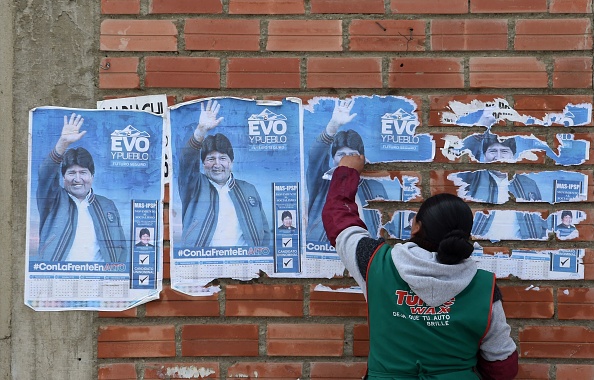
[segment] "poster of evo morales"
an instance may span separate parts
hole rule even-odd
[[[66,310],[124,310],[157,298],[162,287],[162,266],[163,132],[163,117],[141,111],[111,111],[50,107],[40,107],[30,111],[29,140],[29,167],[25,295],[25,304],[37,311]]]
[[[329,187],[332,172],[344,155],[363,154],[368,162],[429,162],[433,160],[435,152],[435,143],[430,134],[416,134],[416,128],[420,125],[416,103],[408,98],[393,96],[356,96],[342,100],[335,98],[312,98],[304,107],[304,144],[307,202],[306,274],[329,277],[343,272],[344,268],[327,237],[322,224],[321,213]],[[406,201],[415,197],[416,192],[409,189],[416,188],[415,181],[410,178],[404,179],[402,184],[398,179],[382,178],[370,178],[363,176],[357,192],[357,203],[360,207],[360,214],[372,235],[378,236],[382,227],[379,211],[368,207],[368,202],[374,200],[383,200]]]
[[[202,286],[216,278],[224,277],[245,280],[257,277],[261,270],[272,276],[301,276],[301,240],[304,236],[303,223],[301,129],[300,100],[286,99],[282,101],[258,101],[227,97],[204,99],[180,104],[170,108],[172,158],[171,205],[171,287],[186,294],[199,295],[204,293]]]

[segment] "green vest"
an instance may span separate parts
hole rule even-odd
[[[385,244],[378,248],[369,266],[367,274],[367,286],[370,344],[368,363],[368,379],[412,380],[417,379],[446,380],[462,380],[479,378],[473,369],[476,365],[480,342],[486,333],[490,321],[492,298],[495,282],[494,274],[483,270],[478,271],[468,286],[453,299],[438,307],[429,307],[417,296],[400,276],[393,263],[391,255],[391,247]]]

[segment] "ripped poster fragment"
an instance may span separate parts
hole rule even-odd
[[[171,262],[171,285],[173,289],[194,296],[204,292],[202,286],[217,278],[230,278],[247,280],[258,277],[262,270],[270,276],[293,277],[301,273],[301,250],[303,205],[302,196],[301,124],[299,99],[290,99],[274,102],[264,102],[234,98],[210,98],[180,104],[170,109],[173,170],[170,190]]]
[[[533,135],[527,136],[515,135],[517,136],[502,137],[488,132],[478,134],[473,134],[462,139],[456,136],[448,135],[443,138],[445,142],[441,152],[448,160],[454,161],[467,154],[472,161],[483,163],[490,163],[501,162],[514,163],[525,159],[531,161],[537,160],[536,152],[543,151],[549,157],[554,160],[556,164],[566,166],[583,164],[589,158],[590,142],[586,140],[575,140],[573,134],[557,134],[556,137],[559,143],[558,152],[556,152],[545,142]]]
[[[393,213],[391,220],[387,223],[382,226],[388,233],[390,238],[405,240],[409,240],[411,236],[411,232],[413,220],[415,215],[416,215],[416,211],[408,210],[400,210]]]
[[[547,219],[543,219],[540,212],[533,212],[510,210],[491,210],[486,213],[482,212],[476,212],[474,216],[473,228],[471,234],[474,239],[481,240],[489,240],[493,242],[504,240],[547,240],[549,233],[554,232],[559,240],[569,240],[579,238],[579,231],[575,226],[586,219],[586,213],[579,210],[566,210],[558,211],[549,215]]]
[[[587,200],[588,176],[584,173],[564,171],[551,171],[528,173],[520,173],[513,175],[510,180],[510,174],[496,170],[479,170],[450,173],[447,178],[457,186],[457,195],[463,199],[471,201],[495,204],[502,204],[508,202],[511,194],[515,197],[516,202],[547,202],[551,204],[565,202],[579,202]]]
[[[501,253],[497,253],[493,255],[484,253],[482,248],[477,248],[473,253],[471,257],[477,264],[478,268],[486,270],[495,273],[497,278],[504,278],[512,275],[524,280],[571,280],[584,279],[584,268],[583,259],[585,255],[585,249],[537,250],[512,250],[511,255]]]
[[[576,228],[576,224],[579,224],[586,219],[586,213],[579,210],[561,210],[563,211],[558,211],[550,215],[548,219],[548,226],[551,231],[552,229],[559,240],[571,240],[579,237],[579,230]]]
[[[332,276],[343,273],[344,269],[334,249],[330,244],[323,227],[321,215],[330,183],[331,173],[343,156],[355,154],[364,154],[368,162],[428,162],[433,160],[435,152],[435,143],[430,134],[416,134],[416,128],[420,123],[417,113],[417,104],[410,99],[392,96],[356,96],[343,100],[332,98],[313,98],[303,107],[304,153],[308,207],[308,216],[306,250],[306,271],[313,276]],[[357,195],[357,201],[361,206],[360,214],[372,235],[378,237],[381,226],[380,213],[376,210],[363,208],[370,200],[402,200],[415,195],[416,189],[412,179],[390,186],[388,181],[364,177],[360,183]]]
[[[490,129],[493,125],[502,121],[508,121],[520,123],[527,125],[539,125],[546,126],[559,125],[567,127],[586,125],[591,123],[592,108],[592,104],[588,103],[576,104],[567,104],[561,112],[554,112],[546,113],[541,119],[530,115],[522,115],[512,108],[505,99],[497,98],[492,101],[484,102],[476,99],[468,103],[464,103],[457,101],[453,101],[449,102],[449,108],[451,112],[447,111],[442,113],[441,121],[445,124],[452,124],[460,126],[482,126]]]

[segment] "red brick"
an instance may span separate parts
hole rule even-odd
[[[362,14],[384,14],[384,0],[369,0],[365,1],[355,0],[311,0],[311,13],[313,14],[317,13],[326,14],[330,13],[343,14],[349,14],[353,13]]]
[[[362,57],[352,58],[323,58],[313,57],[308,59],[307,64],[307,88],[382,88],[381,67],[381,58],[366,58]]]
[[[594,365],[580,364],[556,364],[556,380],[565,380],[588,379],[594,379]]]
[[[483,102],[492,102],[493,100],[498,98],[505,99],[505,96],[501,95],[477,94],[468,95],[467,93],[462,95],[437,95],[429,96],[429,104],[430,108],[429,113],[429,126],[454,126],[456,125],[442,123],[442,116],[443,112],[451,112],[451,109],[449,108],[450,102],[454,101],[469,104],[475,100]],[[500,122],[501,125],[505,125],[504,122]]]
[[[187,19],[185,25],[184,33],[186,45],[185,50],[222,50],[245,51],[256,51],[260,50],[260,24],[259,20],[234,19]]]
[[[222,2],[219,0],[198,0],[200,1],[192,0],[151,0],[149,9],[149,13],[156,14],[163,14],[169,13],[174,14],[185,13],[208,14],[213,14],[222,13]]]
[[[227,88],[299,88],[300,86],[300,60],[297,58],[229,58],[227,70]]]
[[[592,0],[550,0],[549,13],[592,13]]]
[[[554,58],[553,84],[553,88],[592,88],[592,57],[563,57],[563,58]]]
[[[100,365],[98,369],[98,380],[136,380],[137,378],[136,371],[134,363],[115,363],[111,364]]]
[[[390,8],[392,13],[405,14],[461,14],[468,13],[468,0],[425,0],[420,7],[418,0],[392,0]]]
[[[101,22],[100,50],[105,51],[177,51],[177,29],[172,21],[164,20],[118,20],[108,19]]]
[[[269,356],[341,356],[343,353],[344,325],[340,324],[268,324],[267,329],[267,352]]]
[[[548,76],[546,70],[545,64],[534,57],[472,57],[469,62],[470,72],[470,86],[473,88],[546,88],[548,85]]]
[[[311,362],[311,380],[329,380],[333,379],[350,380],[358,380],[362,379],[366,372],[367,366],[367,362],[353,362],[347,363],[339,362],[341,363],[333,362]]]
[[[572,19],[540,19],[518,20],[516,23],[514,45],[514,50],[526,50],[530,51],[553,50],[565,51],[576,50],[592,50],[592,33],[591,20],[584,18],[580,19],[574,18]]]
[[[353,328],[353,356],[363,357],[368,356],[369,350],[369,329],[367,324],[355,324]]]
[[[459,50],[463,51],[498,50],[506,50],[508,43],[508,29],[507,20],[503,19],[496,20],[474,19],[459,20],[443,19],[439,19],[431,21],[431,49],[435,51],[454,51]]]
[[[168,245],[167,247],[163,247],[163,279],[170,279],[170,248]]]
[[[281,363],[259,362],[240,362],[230,366],[227,371],[227,378],[239,378],[248,380],[265,379],[272,379],[277,380],[292,379],[292,380],[301,378],[303,375],[302,363]]]
[[[558,310],[558,318],[564,320],[591,320],[594,313],[594,289],[590,288],[561,288],[557,290]]]
[[[97,315],[101,318],[133,318],[137,317],[137,308],[132,308],[122,311],[99,311]]]
[[[101,0],[101,14],[140,14],[140,0]]]
[[[353,20],[350,25],[349,30],[349,50],[354,51],[425,51],[425,26],[426,22],[423,20]]]
[[[165,325],[153,326],[100,326],[97,341],[97,358],[149,357],[171,357],[175,356],[175,331],[174,326]]]
[[[266,50],[271,51],[342,51],[342,28],[340,20],[270,20],[268,26],[268,38]]]
[[[324,291],[314,291],[316,285],[310,285],[310,295],[309,310],[311,316],[327,316],[350,317],[367,317],[367,305],[363,293],[334,292]],[[339,286],[330,286],[336,290]]]
[[[139,61],[138,57],[111,57],[107,58],[102,58],[99,70],[99,89],[135,89],[140,87],[140,78],[137,72]]]
[[[554,314],[554,306],[553,291],[551,287],[547,287],[529,288],[525,286],[500,286],[503,298],[503,305],[507,318],[552,318]]]
[[[229,0],[229,14],[264,14],[268,15],[277,14],[301,14],[305,13],[304,0]]]
[[[187,316],[219,316],[219,311],[218,294],[214,294],[209,296],[202,296],[196,297],[183,294],[174,290],[169,286],[165,286],[160,295],[160,299],[146,304],[146,317],[159,317],[174,316],[178,317]]]
[[[547,12],[547,0],[472,0],[470,3],[470,13],[526,13]]]
[[[303,287],[299,285],[258,285],[227,285],[225,288],[226,292],[225,297],[225,316],[242,316],[295,317],[299,317],[303,316]]]
[[[195,362],[171,363],[149,363],[145,364],[143,380],[180,379],[219,379],[220,375],[220,370],[219,363],[215,362]]]
[[[543,118],[546,113],[560,113],[569,104],[593,103],[593,99],[592,95],[514,95],[514,108],[519,114],[530,115],[539,118]],[[553,124],[554,127],[562,127],[561,124]],[[587,125],[591,126],[594,125],[594,123],[592,122]]]
[[[220,88],[220,58],[192,57],[145,57],[146,74],[145,79],[145,86],[148,87],[172,88],[176,87],[183,88]]]
[[[542,363],[519,363],[519,368],[517,376],[516,375],[515,380],[549,380],[550,365]]]
[[[462,62],[462,58],[434,58],[424,57],[422,58],[397,58],[391,59],[389,73],[389,88],[464,88],[464,76]]]
[[[259,345],[258,326],[253,324],[240,325],[234,324],[209,324],[205,325],[184,325],[182,328],[182,340],[181,344],[182,356],[258,356],[259,352],[258,345]]]
[[[594,332],[586,327],[582,326],[528,326],[520,329],[519,335],[520,349],[520,356],[526,358],[555,358],[594,359]]]

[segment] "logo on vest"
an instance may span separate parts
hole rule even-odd
[[[403,290],[395,290],[396,301],[397,306],[408,306],[408,312],[402,313],[397,311],[393,311],[393,316],[413,320],[425,322],[428,326],[448,326],[450,318],[450,310],[455,301],[455,297],[439,306],[435,307],[426,305],[422,299],[416,294]]]

